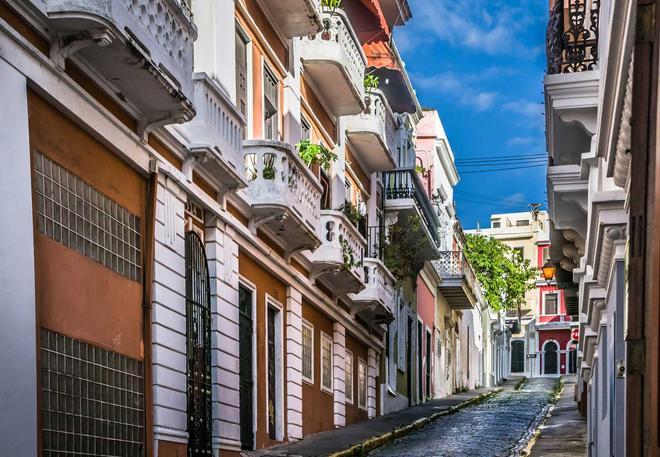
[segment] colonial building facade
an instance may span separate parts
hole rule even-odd
[[[576,398],[588,420],[588,440],[590,456],[654,456],[660,453],[658,434],[658,330],[657,174],[650,171],[657,168],[657,97],[658,9],[653,1],[557,1],[551,3],[548,31],[548,73],[545,79],[545,95],[547,143],[550,160],[548,171],[548,203],[550,220],[551,258],[557,265],[556,283],[564,292],[568,314],[579,320],[578,383]]]
[[[488,304],[478,297],[478,284],[461,252],[450,190],[458,179],[444,130],[430,132],[434,182],[418,170],[417,125],[424,116],[392,38],[392,28],[403,25],[412,16],[405,0],[345,0],[340,6],[309,0],[171,0],[81,1],[0,1],[0,89],[4,97],[0,137],[7,159],[0,173],[2,207],[13,223],[2,225],[0,297],[8,312],[0,325],[5,368],[0,376],[0,455],[235,455],[364,420],[438,396],[489,383],[484,361],[491,360]],[[395,253],[414,253],[401,261]]]

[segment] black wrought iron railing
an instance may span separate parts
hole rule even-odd
[[[587,71],[595,69],[598,59],[599,19],[600,0],[555,0],[550,16],[546,34],[547,70],[549,74],[569,73]]]
[[[384,252],[383,253],[385,239],[384,234],[384,230],[379,226],[372,226],[367,228],[367,250],[365,254],[365,257],[383,260]]]
[[[409,199],[413,199],[422,217],[423,221],[430,233],[436,246],[440,245],[439,232],[439,220],[434,208],[425,190],[420,178],[414,169],[400,169],[383,173],[384,195],[386,200]]]

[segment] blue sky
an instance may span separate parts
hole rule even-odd
[[[409,0],[414,19],[395,31],[395,39],[412,80],[421,104],[438,110],[457,160],[470,158],[540,154],[545,152],[542,82],[545,64],[544,41],[548,0]],[[459,166],[461,180],[456,189],[455,198],[460,219],[464,228],[475,228],[478,220],[482,226],[489,226],[490,213],[526,211],[530,202],[539,202],[546,206],[545,181],[545,167],[482,173],[464,173],[471,169]]]

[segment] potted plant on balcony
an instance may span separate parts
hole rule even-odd
[[[337,160],[338,156],[334,152],[327,149],[324,145],[312,143],[310,139],[305,139],[296,144],[299,156],[308,167],[313,164],[317,164],[323,169],[328,170],[333,162]]]
[[[332,24],[331,18],[335,13],[336,9],[341,6],[342,0],[322,0],[321,3],[324,11],[330,14],[330,18],[323,18],[322,24],[323,26],[323,30],[321,34],[321,39],[327,41],[332,40],[332,35],[330,31]]]

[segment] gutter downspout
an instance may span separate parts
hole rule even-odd
[[[158,171],[156,162],[152,158],[147,186],[147,199],[144,237],[143,302],[142,306],[143,312],[144,373],[144,407],[145,419],[144,423],[145,429],[145,456],[150,457],[154,455],[153,428],[153,398],[152,345],[152,307],[153,271],[155,244],[155,232],[156,202]]]

